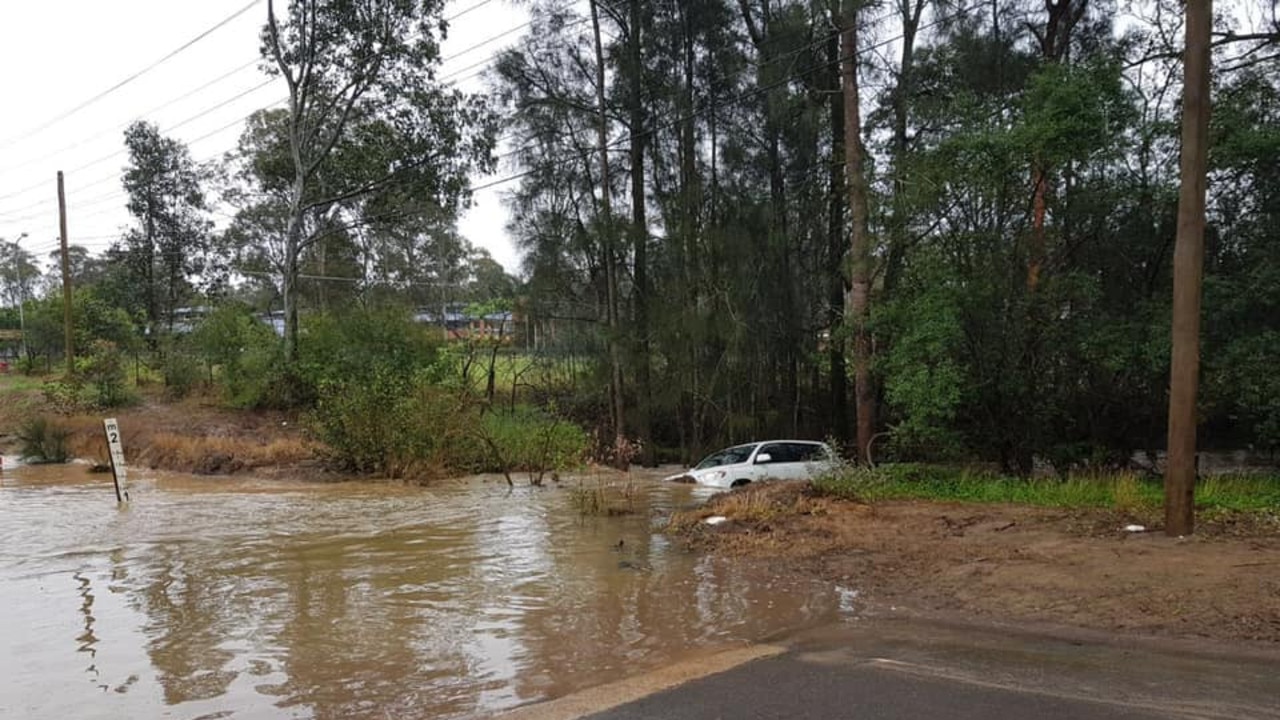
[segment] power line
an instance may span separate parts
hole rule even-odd
[[[20,141],[44,131],[126,86],[151,71],[188,49],[250,10],[263,0],[250,0],[250,2],[234,13],[162,57],[103,91],[95,95],[21,135],[0,144],[0,148],[8,147]]]
[[[274,78],[269,79],[218,104],[162,130],[162,132],[169,132],[183,126],[255,91],[273,82]],[[527,22],[490,37],[440,60],[443,63],[469,53],[530,26],[533,22]],[[238,67],[213,80],[174,99],[156,109],[162,109],[171,105],[257,62],[253,60]],[[125,150],[121,149],[75,167],[67,172],[75,172],[106,161],[123,154]],[[45,183],[39,182],[29,186],[1,195],[0,200],[16,197],[42,188]],[[489,63],[496,59],[497,52],[485,60],[465,67],[441,78],[442,83],[455,75],[475,67]],[[9,211],[9,213],[18,212],[45,204],[46,200],[35,203]],[[493,1],[485,0],[452,17],[456,17]],[[239,12],[242,13],[261,0],[256,0]],[[73,147],[84,144],[88,139],[76,143]],[[573,3],[569,3],[560,9],[566,9]],[[104,133],[100,133],[92,137],[99,137]]]
[[[444,22],[451,22],[471,12],[492,2],[494,0],[480,0],[480,1],[450,16],[444,18]]]
[[[257,64],[260,58],[254,59],[220,75],[166,102],[138,115],[132,120],[117,125],[30,160],[3,168],[3,172],[10,173],[45,161],[51,157],[58,156],[111,133],[125,129],[134,122],[168,108],[175,104],[211,87],[244,70]]]
[[[275,79],[268,79],[238,94],[161,130],[162,133],[168,133],[216,111],[271,84]],[[252,112],[206,134],[187,142],[188,146],[201,141],[246,120],[254,114],[265,108],[258,108]],[[125,154],[127,150],[123,148],[70,169],[69,173],[85,169]],[[46,181],[39,181],[21,189],[0,196],[0,200],[15,197],[39,190],[46,186]],[[78,187],[80,191],[118,178],[118,174],[113,173]],[[11,210],[10,214],[49,204],[50,200],[41,200]],[[10,221],[18,221],[30,216],[14,218]],[[265,107],[269,108],[282,101],[277,101]]]

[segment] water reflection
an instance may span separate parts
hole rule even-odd
[[[516,488],[473,480],[431,488],[279,485],[172,477],[140,478],[131,508],[117,512],[109,485],[74,474],[52,479],[47,469],[25,468],[0,486],[0,601],[11,607],[1,647],[0,671],[18,682],[0,691],[0,714],[34,718],[156,716],[171,708],[173,717],[332,718],[463,717],[543,699],[653,668],[683,656],[828,618],[840,602],[831,590],[807,583],[783,582],[682,550],[653,529],[655,519],[690,501],[691,488],[641,479],[633,516],[578,519],[563,489]],[[92,684],[78,692],[67,681],[86,672],[84,662],[69,664],[50,634],[67,617],[76,617],[76,655],[89,658]],[[74,579],[76,607],[62,616],[58,577]]]
[[[82,599],[80,610],[83,617],[83,633],[76,637],[77,647],[77,652],[88,654],[91,663],[84,671],[90,675],[91,681],[95,686],[105,690],[108,686],[99,684],[100,673],[97,668],[95,646],[97,642],[93,627],[95,619],[92,613],[92,609],[94,601],[90,579],[77,572],[72,575],[79,586],[78,593]]]

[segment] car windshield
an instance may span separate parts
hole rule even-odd
[[[757,447],[758,443],[730,447],[707,456],[693,468],[700,470],[725,465],[745,463],[750,457],[753,450]]]

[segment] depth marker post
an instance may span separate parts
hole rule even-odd
[[[124,502],[129,500],[127,489],[127,480],[121,436],[118,421],[114,418],[104,419],[104,427],[109,450],[109,454],[117,501]]]

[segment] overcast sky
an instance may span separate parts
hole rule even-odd
[[[247,115],[286,97],[282,82],[268,82],[258,68],[258,35],[266,16],[266,0],[72,0],[25,2],[5,1],[0,29],[0,65],[4,70],[0,96],[0,240],[14,240],[26,233],[22,246],[44,260],[58,245],[56,171],[65,171],[70,240],[97,253],[107,248],[129,221],[119,177],[124,166],[123,129],[134,120],[145,119],[157,124],[165,135],[185,141],[198,161],[216,158],[234,146]],[[482,91],[482,63],[521,38],[528,15],[505,0],[450,0],[444,16],[455,16],[442,54],[446,59],[439,77],[455,79],[465,91]],[[507,215],[500,202],[501,187],[476,193],[476,206],[461,219],[460,230],[475,245],[486,248],[511,272],[518,270],[518,257],[505,231]],[[228,22],[147,73],[78,110],[68,113],[224,21]]]

